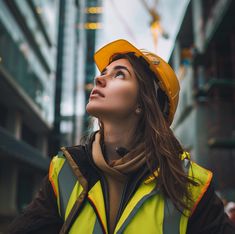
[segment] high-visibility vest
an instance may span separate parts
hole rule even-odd
[[[175,208],[170,200],[164,197],[156,188],[156,180],[154,176],[150,176],[144,180],[127,204],[115,227],[114,234],[142,234],[146,233],[171,234],[173,233],[186,234],[188,219],[196,207],[209,185],[212,177],[212,173],[186,158],[184,158],[185,168],[187,168],[188,176],[198,183],[198,186],[189,185],[189,188],[192,194],[193,204],[192,209],[183,211],[184,215]],[[58,211],[65,221],[70,213],[72,209],[79,200],[83,201],[82,207],[74,220],[72,225],[68,231],[72,234],[95,234],[108,233],[107,221],[105,208],[104,198],[100,180],[98,180],[86,195],[86,199],[84,199],[84,189],[82,185],[82,174],[79,180],[75,177],[69,164],[63,154],[59,154],[52,159],[49,174],[49,179],[52,185],[57,198]],[[185,157],[186,153],[182,155]]]

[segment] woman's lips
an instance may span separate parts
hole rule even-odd
[[[101,97],[105,97],[105,96],[102,92],[97,89],[94,89],[91,93],[90,97],[95,97],[100,96]]]

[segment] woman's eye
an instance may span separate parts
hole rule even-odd
[[[105,75],[104,71],[103,73],[100,73],[100,76],[104,76]]]
[[[115,78],[124,78],[125,76],[125,75],[122,71],[118,71],[115,75]]]

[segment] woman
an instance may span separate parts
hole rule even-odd
[[[95,86],[92,91],[86,109],[93,116],[98,117],[100,129],[91,135],[87,144],[64,148],[52,160],[48,177],[44,180],[44,184],[34,200],[20,217],[13,223],[11,233],[129,233],[226,233],[235,233],[234,228],[224,213],[222,202],[216,197],[211,183],[212,173],[191,161],[188,155],[174,136],[170,128],[178,102],[179,88],[178,80],[169,65],[156,55],[136,48],[126,40],[117,40],[101,48],[95,55],[95,61],[101,73],[95,80]]]

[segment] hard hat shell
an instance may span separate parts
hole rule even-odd
[[[145,50],[138,49],[129,42],[123,39],[119,39],[108,44],[103,47],[97,51],[94,55],[94,59],[97,66],[101,72],[105,67],[109,65],[111,57],[116,54],[122,54],[132,52],[138,57],[142,56],[146,61],[149,64],[149,68],[153,71],[156,76],[158,86],[164,91],[167,96],[169,100],[169,114],[167,120],[170,125],[173,121],[174,115],[178,104],[180,85],[179,87],[179,82],[175,74],[170,65],[157,55],[152,53]]]

